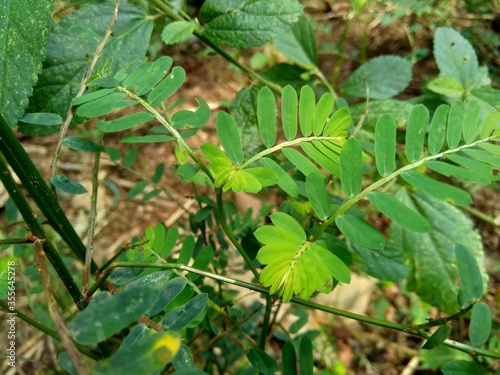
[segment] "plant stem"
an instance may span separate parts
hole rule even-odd
[[[69,271],[52,242],[49,241],[43,228],[36,218],[35,214],[29,205],[26,199],[12,177],[3,157],[0,157],[0,179],[12,200],[21,214],[33,236],[43,240],[43,249],[47,255],[47,257],[63,282],[78,308],[82,310],[87,306],[87,302],[81,293],[78,286],[73,279]],[[31,238],[32,243],[35,239]]]

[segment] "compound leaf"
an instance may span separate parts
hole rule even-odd
[[[135,126],[149,121],[155,117],[147,112],[139,112],[133,114],[118,118],[107,122],[102,120],[97,123],[97,128],[101,131],[105,133],[117,132],[135,127]]]
[[[333,108],[334,102],[334,97],[330,92],[326,92],[328,93],[323,94],[317,104],[314,112],[313,121],[313,133],[316,137],[322,133],[325,126],[325,123],[331,112]]]
[[[463,121],[463,136],[466,144],[470,144],[475,138],[477,134],[478,128],[478,121],[480,113],[480,106],[476,100],[472,99],[467,104],[465,108],[465,113]]]

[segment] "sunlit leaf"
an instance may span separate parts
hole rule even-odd
[[[161,36],[164,43],[169,44],[173,44],[181,42],[185,40],[191,36],[196,27],[195,23],[187,21],[173,21],[175,22],[168,23],[163,30]]]
[[[331,204],[329,195],[326,188],[325,180],[323,174],[319,175],[316,173],[311,173],[306,176],[306,187],[307,195],[310,201],[314,211],[320,220],[324,220],[330,216],[332,212]]]
[[[488,339],[490,335],[492,326],[492,315],[491,311],[489,307],[486,303],[482,302],[477,302],[473,307],[471,313],[471,319],[469,329],[469,337],[473,346],[478,347],[482,346]]]

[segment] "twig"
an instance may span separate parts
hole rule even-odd
[[[76,98],[81,97],[86,88],[88,80],[109,38],[111,36],[112,30],[117,18],[120,0],[117,0],[112,19],[104,36],[97,48],[92,61],[85,73],[79,90],[75,97]],[[51,165],[50,174],[50,178],[55,175],[58,160],[63,141],[73,117],[73,106],[70,106],[67,116],[60,130],[58,141]]]

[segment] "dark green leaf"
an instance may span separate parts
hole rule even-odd
[[[443,375],[486,375],[487,373],[485,369],[476,363],[464,360],[458,360],[456,361],[449,362],[444,365],[442,369]]]
[[[244,159],[243,151],[240,140],[238,130],[235,123],[233,118],[228,114],[224,112],[219,112],[216,118],[216,128],[219,139],[226,152],[233,163],[238,164],[242,163]]]
[[[385,237],[366,221],[363,219],[353,215],[345,215],[336,218],[335,221],[340,231],[349,239],[353,242],[371,249],[383,249],[385,244]]]
[[[419,159],[422,153],[425,136],[429,119],[429,111],[422,103],[413,107],[410,113],[407,126],[406,133],[405,149],[407,157],[410,162],[413,162]]]
[[[101,145],[84,138],[77,136],[69,136],[63,140],[63,144],[67,147],[79,151],[97,153],[104,151],[104,147]]]
[[[299,119],[300,127],[302,134],[306,137],[310,136],[313,130],[313,116],[315,105],[315,95],[313,89],[308,85],[302,87],[300,91],[299,106]]]
[[[246,48],[254,46],[259,46],[288,31],[299,18],[302,13],[303,6],[295,0],[284,0],[277,2],[273,0],[253,1],[233,1],[209,0],[204,3],[200,12],[200,19],[205,25],[204,34],[220,43],[226,44],[232,47]]]
[[[51,182],[54,186],[56,188],[66,193],[71,194],[83,194],[87,192],[84,186],[77,182],[69,179],[68,177],[63,174],[59,174],[51,177]]]
[[[463,152],[473,158],[481,162],[490,164],[492,166],[500,166],[500,156],[498,156],[488,152],[479,150],[477,149],[464,149]]]
[[[316,40],[312,23],[303,14],[290,31],[277,37],[273,41],[274,44],[279,51],[299,65],[307,67],[311,67],[316,65],[317,61]]]
[[[409,61],[400,57],[387,55],[389,56],[380,56],[372,59],[358,68],[342,85],[342,91],[345,95],[373,99],[388,99],[400,93],[407,87],[411,80],[412,76],[412,66]]]
[[[135,83],[134,87],[136,95],[141,96],[147,93],[153,89],[162,79],[167,73],[172,65],[173,61],[171,57],[167,56],[163,56],[158,59],[150,64],[148,69],[144,73],[140,79]]]
[[[167,44],[173,44],[181,42],[185,40],[191,36],[197,25],[193,22],[187,21],[175,21],[166,25],[164,29],[161,36],[163,41]]]
[[[451,327],[448,324],[441,326],[433,333],[422,347],[422,349],[432,349],[438,346],[443,343],[445,339],[447,339],[451,331]]]
[[[462,133],[463,122],[465,111],[464,104],[460,101],[456,101],[451,105],[450,110],[448,115],[447,130],[447,138],[446,136],[448,147],[451,149],[456,147],[459,143],[461,139]]]
[[[330,216],[332,212],[331,204],[329,195],[327,191],[324,176],[321,174],[311,173],[306,176],[306,187],[307,195],[310,201],[314,211],[320,220],[324,220]]]
[[[297,359],[295,349],[293,343],[290,341],[286,341],[282,349],[282,357],[283,371],[283,375],[297,375]]]
[[[489,179],[493,178],[492,171],[492,166],[486,163],[481,162],[468,157],[465,157],[461,155],[453,154],[449,154],[451,155],[447,155],[447,159],[452,161],[465,167],[473,171],[485,176]]]
[[[489,338],[492,326],[492,314],[489,307],[486,303],[482,302],[477,302],[473,307],[471,313],[471,319],[469,329],[469,337],[473,346],[479,347],[483,345]]]
[[[263,71],[261,74],[262,77],[283,87],[290,85],[298,92],[300,91],[301,87],[305,85],[309,85],[314,86],[315,82],[314,78],[309,72],[298,66],[285,63],[278,63],[273,65],[269,68]]]
[[[295,90],[292,86],[288,85],[283,88],[282,92],[281,111],[283,131],[286,139],[291,140],[295,139],[297,132],[297,115],[298,101],[297,94]]]
[[[166,314],[162,321],[162,326],[170,331],[180,331],[192,322],[197,316],[201,314],[206,307],[208,303],[208,295],[204,293],[196,296],[193,298],[183,306],[177,308]]]
[[[263,158],[261,161],[263,165],[275,171],[278,177],[278,184],[286,193],[295,198],[298,196],[298,189],[297,185],[294,181],[276,162],[271,159],[267,158]]]
[[[375,134],[375,153],[377,170],[381,176],[386,176],[394,170],[395,166],[396,140],[396,124],[393,118],[389,115],[382,115],[376,123]]]
[[[418,232],[426,232],[431,229],[427,220],[418,213],[410,209],[391,195],[381,192],[372,192],[367,194],[367,197],[376,208],[391,219],[401,225],[411,230]]]
[[[177,263],[187,265],[189,262],[193,253],[195,244],[194,237],[190,235],[186,237],[185,237],[183,242],[182,240],[182,247],[178,258]]]
[[[159,105],[171,96],[181,87],[184,82],[186,75],[185,70],[181,67],[177,66],[172,69],[172,72],[165,77],[148,95],[148,101],[153,105]]]
[[[488,113],[482,124],[481,129],[481,139],[484,139],[490,136],[493,131],[500,126],[500,111],[499,111],[495,109],[489,112]]]
[[[148,310],[157,298],[158,291],[152,288],[130,288],[120,293],[96,300],[90,303],[88,307],[77,315],[70,325],[69,329],[72,335],[77,342],[84,345],[91,345],[102,341],[133,323],[137,318]]]
[[[268,148],[274,144],[276,140],[276,104],[274,95],[268,87],[263,87],[259,92],[257,99],[257,113],[259,129],[263,143]]]
[[[138,195],[143,192],[143,191],[146,187],[148,185],[148,181],[140,181],[130,190],[127,196],[127,199],[132,199]]]
[[[17,119],[22,117],[25,109],[28,104],[28,98],[33,92],[32,87],[37,81],[37,76],[41,71],[43,62],[45,58],[45,50],[47,30],[51,17],[51,11],[54,5],[52,0],[42,0],[34,2],[19,0],[17,1],[1,1],[0,6],[0,33],[1,37],[0,48],[1,63],[0,74],[0,110],[8,124],[12,127],[17,124]]]
[[[114,147],[108,146],[110,147],[106,147],[106,151],[110,159],[115,162],[120,160],[121,156],[119,150]]]
[[[298,361],[299,359],[299,371],[301,375],[312,375],[314,367],[313,348],[311,339],[307,335],[303,335],[300,339]]]
[[[258,373],[267,374],[274,374],[279,368],[277,363],[275,359],[265,352],[259,349],[251,348],[247,355],[248,359],[253,366],[260,372]]]
[[[475,138],[478,132],[478,122],[480,111],[480,107],[477,101],[472,98],[467,104],[465,108],[465,113],[463,123],[463,136],[466,144],[471,143]]]
[[[481,298],[483,294],[483,281],[480,269],[473,253],[466,247],[457,242],[455,249],[455,253],[458,272],[460,279],[460,284],[458,292],[458,303],[461,308],[464,308],[470,305],[473,301]]]
[[[159,184],[163,176],[165,168],[165,164],[164,163],[160,163],[156,166],[154,174],[152,178],[153,183],[158,184]]]
[[[175,369],[177,374],[181,375],[181,371],[184,370],[191,369],[195,370],[195,365],[193,357],[190,349],[187,345],[182,344],[176,356],[173,358],[172,363]],[[197,373],[192,374],[190,375],[194,375]],[[190,374],[185,374],[188,375]]]
[[[124,160],[124,165],[129,168],[134,164],[137,156],[138,151],[137,147],[133,146],[128,148],[127,148]]]
[[[446,104],[441,104],[436,110],[433,115],[430,127],[428,139],[428,148],[431,155],[437,154],[443,147],[446,134],[446,127],[448,116],[450,106]]]
[[[161,134],[153,134],[155,135],[135,136],[127,136],[120,139],[121,144],[122,143],[161,143],[170,142],[175,140],[176,139],[172,137],[167,135]]]
[[[60,126],[63,121],[59,115],[51,113],[28,113],[22,119],[18,120],[23,123],[30,124],[46,126]]]
[[[190,163],[180,166],[177,170],[180,175],[182,180],[186,181],[193,177],[197,174],[200,169],[197,165],[189,164]]]
[[[340,173],[343,191],[349,198],[357,194],[361,191],[362,183],[362,150],[359,141],[355,138],[350,138],[345,144],[340,154]]]
[[[148,202],[152,199],[161,194],[162,190],[160,189],[155,189],[153,190],[152,190],[147,193],[145,193],[141,199],[141,202]]]
[[[410,103],[387,98],[386,100],[381,100],[370,102],[368,114],[366,114],[366,103],[362,103],[349,106],[349,111],[355,124],[359,122],[362,117],[364,119],[363,128],[372,129],[375,127],[379,117],[385,114],[390,115],[395,120],[397,127],[402,127],[406,125],[409,113],[413,107]]]
[[[158,297],[154,303],[149,309],[146,313],[149,317],[157,314],[164,310],[185,287],[187,284],[187,280],[182,277],[177,277],[167,282],[161,289]]]

